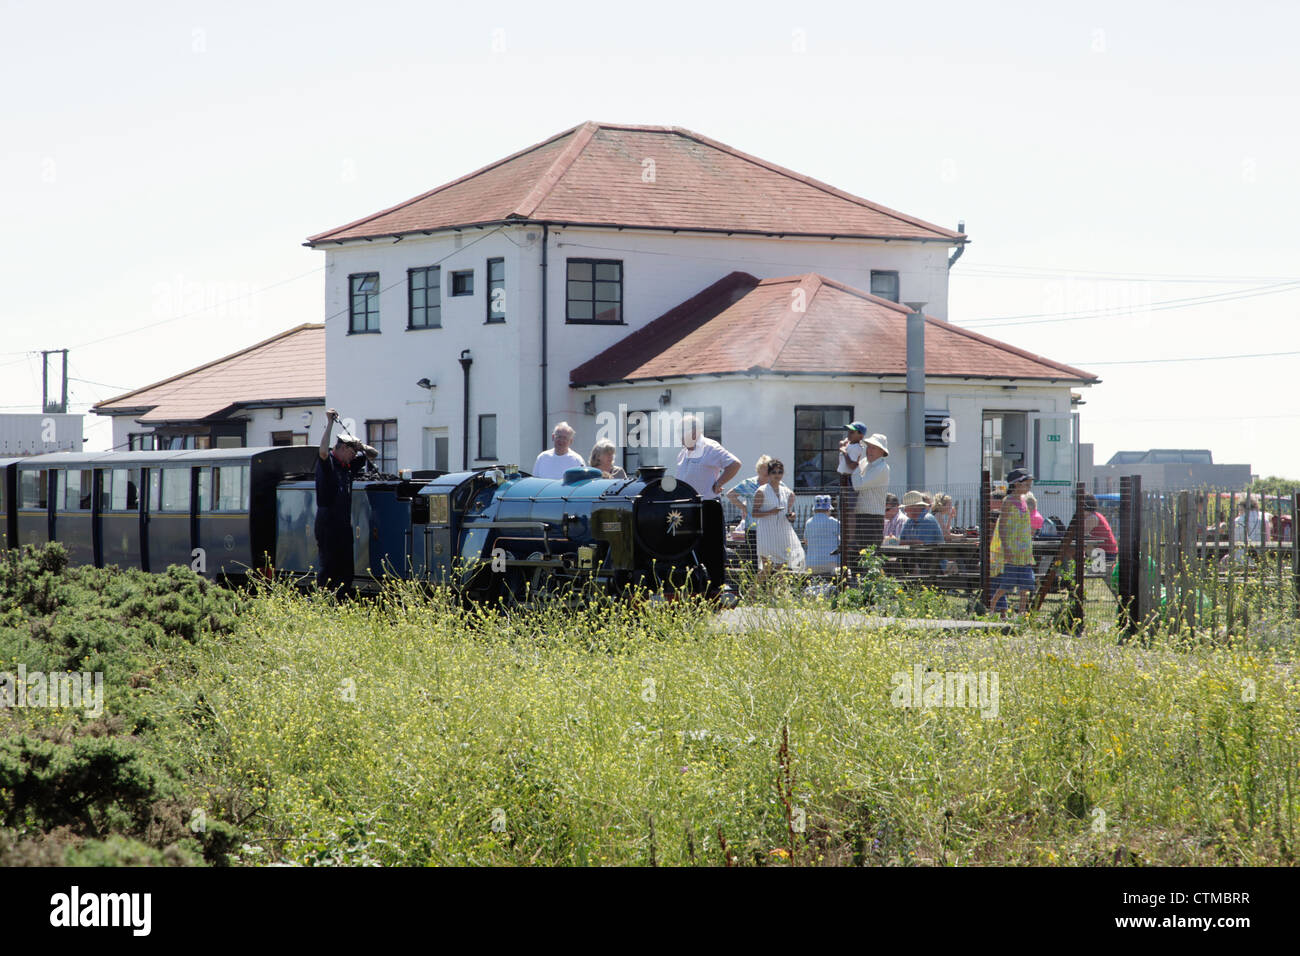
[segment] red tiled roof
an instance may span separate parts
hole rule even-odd
[[[307,323],[288,330],[257,344],[159,382],[98,403],[90,410],[98,414],[135,414],[141,422],[152,424],[181,421],[195,421],[215,416],[237,405],[278,400],[293,401],[316,398],[323,403],[325,394],[325,336],[323,323]]]
[[[828,235],[964,241],[966,236],[868,201],[681,128],[603,124],[588,122],[406,202],[309,238],[306,244],[386,236],[513,220],[630,227],[736,231],[781,235]],[[653,182],[643,182],[646,159],[654,162]]]
[[[680,376],[756,372],[906,376],[906,307],[816,274],[760,280],[746,273],[734,272],[571,371],[571,385],[577,386]],[[925,343],[927,377],[1040,379],[1090,384],[1099,380],[1091,373],[1044,358],[999,341],[927,316]]]

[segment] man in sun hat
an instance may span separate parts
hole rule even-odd
[[[814,500],[814,513],[805,523],[806,566],[809,571],[836,571],[840,565],[841,523],[831,516],[833,498],[829,495],[817,495]]]
[[[856,535],[852,564],[857,565],[857,551],[870,547],[879,547],[882,543],[884,527],[885,497],[890,479],[890,469],[886,459],[889,454],[886,435],[876,432],[862,441],[864,448],[862,459],[851,477],[852,484],[857,492],[855,521]]]

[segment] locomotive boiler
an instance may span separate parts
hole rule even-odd
[[[358,587],[374,586],[386,575],[456,586],[470,599],[522,604],[560,594],[567,599],[595,593],[619,594],[636,587],[657,593],[691,592],[717,596],[726,583],[723,515],[718,501],[702,501],[691,487],[664,474],[663,467],[644,467],[632,478],[606,479],[595,469],[575,467],[558,480],[536,479],[509,465],[485,470],[444,474],[416,472],[404,479],[357,480],[353,486],[354,561]],[[311,531],[314,502],[314,483],[305,480],[281,482],[277,503],[277,572],[304,575],[319,564]]]

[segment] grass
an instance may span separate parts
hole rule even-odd
[[[210,755],[212,776],[234,783],[257,812],[247,829],[248,862],[424,864],[653,864],[1290,863],[1294,852],[1298,745],[1295,677],[1260,649],[1158,639],[1141,648],[1116,647],[1112,638],[1069,639],[1043,633],[924,640],[896,631],[847,632],[787,602],[770,628],[738,634],[714,632],[709,612],[692,604],[608,608],[577,615],[548,610],[521,618],[455,608],[443,597],[396,586],[378,602],[341,608],[280,591],[253,604],[238,645],[199,646],[198,685],[221,733]],[[997,672],[1001,697],[996,720],[973,708],[893,706],[894,675],[918,665],[942,672]]]

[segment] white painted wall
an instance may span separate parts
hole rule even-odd
[[[811,376],[735,377],[667,381],[661,383],[578,391],[577,405],[589,394],[597,395],[597,417],[580,414],[569,420],[576,427],[575,449],[586,456],[597,438],[600,412],[617,412],[621,402],[631,410],[660,408],[657,400],[665,387],[671,390],[670,412],[703,406],[722,406],[722,443],[742,460],[744,476],[750,475],[759,456],[766,453],[784,461],[789,475],[794,471],[795,406],[800,405],[852,405],[854,419],[887,436],[890,450],[891,488],[899,492],[907,490],[905,431],[906,396],[902,394],[903,380],[866,383]],[[956,442],[946,448],[926,449],[926,490],[932,491],[979,485],[982,457],[982,421],[985,410],[1065,415],[1070,413],[1070,387],[1062,385],[1016,383],[1015,390],[1004,389],[1001,382],[973,383],[936,380],[928,384],[926,406],[932,410],[947,409],[954,420]]]
[[[458,359],[463,348],[472,350],[469,467],[478,466],[478,416],[497,414],[499,459],[530,466],[557,421],[567,420],[580,430],[579,447],[591,437],[582,433],[582,395],[569,387],[569,371],[732,271],[746,271],[763,279],[814,271],[867,290],[872,269],[898,271],[903,301],[927,300],[930,315],[947,317],[947,247],[939,243],[751,238],[568,228],[552,230],[549,238],[547,420],[543,423],[541,404],[541,226],[527,225],[500,230],[466,230],[462,233],[326,246],[327,404],[361,424],[366,419],[397,418],[399,467],[420,468],[423,428],[447,427],[452,469],[462,465],[463,374]],[[569,257],[621,259],[624,265],[624,326],[566,325],[565,264]],[[442,268],[442,329],[408,330],[406,270],[436,264]],[[380,275],[380,333],[348,334],[348,276],[376,270]],[[506,323],[486,325],[486,260],[492,256],[506,259]],[[475,294],[461,298],[450,296],[450,272],[460,269],[475,270]],[[414,383],[425,376],[438,385],[432,399]]]
[[[318,443],[323,425],[325,404],[313,406],[287,406],[283,408],[282,417],[277,418],[277,407],[244,410],[239,415],[248,419],[246,426],[246,447],[271,446],[273,432],[288,431],[297,433],[308,432],[308,444]],[[153,433],[153,427],[141,425],[130,416],[120,415],[112,417],[112,450],[127,450],[128,434]]]

